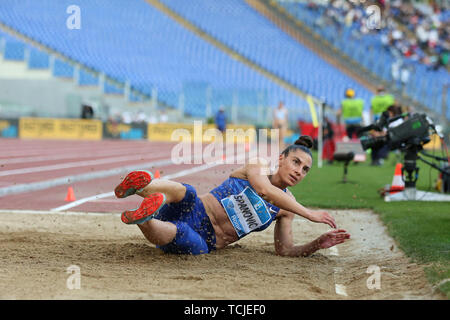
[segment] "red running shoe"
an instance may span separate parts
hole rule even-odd
[[[153,174],[151,172],[142,170],[137,170],[139,171],[134,171],[128,174],[124,179],[115,189],[115,193],[116,197],[120,198],[124,198],[134,194],[138,191],[146,186],[151,182],[153,178]]]
[[[161,193],[153,193],[144,199],[140,206],[134,210],[124,211],[121,216],[121,220],[126,224],[140,224],[145,222],[153,218],[153,214],[157,213],[165,203],[166,199],[165,195]]]

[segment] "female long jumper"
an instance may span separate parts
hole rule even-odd
[[[314,211],[306,208],[298,203],[287,187],[300,183],[312,167],[312,156],[310,150],[313,140],[308,136],[301,136],[294,144],[286,148],[279,156],[279,166],[277,172],[272,175],[267,175],[268,169],[263,161],[256,161],[252,164],[247,164],[231,173],[230,177],[209,193],[198,196],[195,188],[190,185],[169,180],[153,179],[152,173],[147,171],[133,171],[114,189],[118,199],[137,194],[145,198],[139,208],[123,212],[121,218],[124,223],[137,225],[147,239],[165,252],[177,254],[202,254],[223,248],[237,241],[250,233],[265,230],[275,219],[275,252],[283,256],[308,256],[320,249],[328,248],[346,241],[350,236],[344,229],[337,229],[334,218],[327,211]],[[296,214],[311,221],[328,224],[333,230],[304,245],[294,245],[292,230],[292,222]]]

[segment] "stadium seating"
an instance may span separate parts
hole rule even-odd
[[[55,2],[51,0],[31,1],[3,0],[0,4],[0,22],[22,34],[83,65],[123,83],[127,82],[134,88],[150,96],[155,87],[158,92],[158,100],[177,108],[183,99],[185,113],[197,117],[205,117],[208,103],[213,114],[221,105],[230,106],[234,104],[239,108],[239,120],[255,120],[256,106],[274,106],[281,100],[285,101],[287,107],[308,120],[307,103],[303,99],[240,62],[234,59],[185,28],[143,0],[128,1],[127,10],[122,10],[123,1],[117,0],[79,1],[82,22],[80,30],[72,30],[66,27],[67,7],[73,3],[67,0]],[[292,84],[304,92],[323,99],[335,109],[339,108],[345,88],[352,87],[360,98],[364,99],[367,111],[372,93],[294,40],[242,0],[212,1],[190,0],[161,0],[165,5],[251,61]],[[395,60],[391,53],[382,46],[378,35],[370,35],[358,40],[352,39],[352,28],[344,30],[341,37],[336,37],[336,30],[331,26],[319,29],[315,24],[321,11],[312,11],[298,3],[283,2],[283,5],[343,51],[384,79],[392,81],[390,66]],[[83,71],[60,59],[53,59],[46,53],[3,32],[5,59],[28,59],[29,68],[52,68],[54,76],[73,78],[77,73],[78,85],[99,85],[99,77]],[[427,105],[440,106],[442,99],[442,91],[437,90],[448,73],[438,76],[441,72],[434,72],[432,79],[428,70],[422,66],[415,66],[416,74],[405,89],[407,94]],[[105,82],[104,92],[124,94],[123,86]],[[138,101],[139,97],[131,96],[131,101]],[[271,116],[266,114],[262,118],[267,121]]]
[[[119,0],[77,1],[81,11],[81,30],[71,30],[66,27],[67,14],[65,9],[74,2],[63,0],[56,3],[51,0],[31,1],[27,0],[21,1],[6,0],[0,2],[0,20],[3,24],[85,66],[104,73],[122,83],[128,81],[133,88],[150,95],[153,87],[158,89],[158,99],[172,106],[178,106],[180,93],[184,93],[185,104],[184,111],[193,116],[205,116],[205,107],[204,103],[206,91],[210,87],[211,109],[213,113],[221,104],[229,106],[232,102],[240,107],[244,107],[248,104],[261,104],[265,106],[275,106],[279,100],[284,100],[289,108],[298,110],[307,108],[307,103],[298,96],[270,80],[242,63],[235,60],[183,27],[142,0],[127,1],[127,10],[123,10],[123,1]],[[54,75],[64,77],[74,77],[74,67],[57,59],[54,62]],[[240,108],[239,120],[254,119],[255,109],[247,108]],[[79,81],[97,83],[98,79],[82,72],[79,76]],[[197,83],[207,83],[206,87],[189,92],[189,85]],[[122,89],[104,84],[107,92],[119,91]],[[41,56],[32,59],[49,59],[40,52]],[[33,65],[44,65],[44,62],[33,62]]]
[[[297,42],[252,8],[244,0],[211,1],[193,0],[189,1],[177,0],[161,0],[170,8],[244,56],[266,69],[278,75],[297,87],[317,97],[322,97],[335,109],[339,108],[345,89],[350,86],[356,91],[359,97],[365,100],[367,106],[372,95],[370,91],[317,56],[309,49]]]
[[[400,81],[394,81],[392,74],[392,69],[397,59],[391,50],[383,45],[381,38],[386,34],[386,30],[381,30],[376,34],[371,33],[355,39],[353,31],[358,28],[358,23],[356,22],[349,26],[341,26],[342,33],[339,33],[337,27],[332,25],[325,25],[320,22],[320,18],[324,15],[325,7],[319,5],[313,10],[309,8],[307,2],[293,2],[281,1],[278,3],[292,15],[304,23],[315,32],[332,43],[334,45],[359,63],[375,73],[381,78],[387,81],[391,81],[396,85],[400,86]],[[411,76],[409,81],[405,87],[406,94],[430,108],[440,113],[442,107],[443,91],[442,89],[445,83],[450,83],[450,75],[446,70],[442,69],[436,71],[429,68],[423,64],[409,59],[403,59],[404,65],[409,67]],[[450,118],[450,99],[447,99],[447,118]],[[443,12],[444,16],[450,14]]]

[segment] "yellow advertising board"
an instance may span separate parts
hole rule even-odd
[[[196,124],[164,123],[160,123],[156,124],[148,124],[148,140],[153,141],[178,142],[187,139],[201,139],[203,143],[208,143],[213,141],[215,137],[221,133],[218,130],[214,135],[214,131],[209,129],[216,129],[215,124]],[[227,137],[234,140],[236,142],[248,142],[253,143],[256,139],[256,134],[255,127],[251,125],[227,125],[227,131],[222,138],[222,141],[228,141]]]
[[[147,130],[148,140],[153,141],[159,141],[168,142],[172,141],[176,142],[182,139],[175,139],[175,137],[180,136],[185,132],[192,137],[194,136],[194,124],[166,123],[157,123],[155,124],[149,124]],[[202,124],[202,129],[206,131],[207,125]],[[174,136],[174,140],[172,140],[172,135]]]
[[[60,119],[38,118],[19,118],[19,138],[40,139],[63,139],[70,140],[68,139],[85,140],[102,140],[102,122],[98,120],[70,119]]]

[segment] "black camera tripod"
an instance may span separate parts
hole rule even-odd
[[[422,200],[431,201],[431,197],[436,201],[450,201],[450,195],[444,195],[427,192],[428,193],[419,192],[424,195],[419,197],[415,186],[419,176],[419,167],[417,167],[417,160],[420,160],[446,175],[450,174],[448,170],[444,170],[433,163],[419,156],[419,152],[426,156],[442,161],[448,161],[448,159],[431,155],[423,152],[423,148],[419,141],[416,143],[412,143],[406,146],[402,151],[405,152],[404,157],[404,163],[402,167],[402,178],[405,183],[405,190],[402,192],[392,196],[390,201],[393,200]]]
[[[344,172],[343,177],[341,183],[346,183],[350,181],[347,181],[348,166],[350,162],[354,159],[355,155],[355,153],[351,151],[352,152],[342,153],[334,153],[333,158],[336,161],[344,162]]]
[[[404,157],[404,163],[402,167],[402,179],[404,179],[405,184],[405,188],[416,188],[416,183],[418,179],[419,171],[419,167],[417,167],[417,161],[419,158],[418,152],[421,150],[421,146],[416,145],[406,149]],[[405,174],[406,171],[406,176]]]

